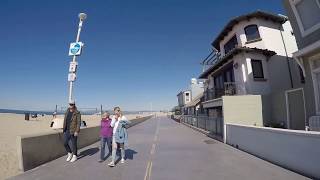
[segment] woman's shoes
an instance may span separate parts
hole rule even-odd
[[[115,163],[113,161],[109,163],[108,166],[113,167],[115,166]]]

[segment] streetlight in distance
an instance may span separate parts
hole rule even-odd
[[[78,18],[79,16],[79,21],[78,30],[76,38],[76,42],[74,42],[70,44],[69,52],[69,56],[73,56],[72,62],[70,62],[68,78],[69,84],[69,96],[68,101],[70,102],[74,102],[73,95],[73,86],[74,82],[76,79],[76,72],[78,63],[76,61],[76,56],[79,56],[81,53],[83,43],[78,41],[80,40],[80,35],[82,27],[83,22],[87,17],[88,16],[84,13],[79,13]]]

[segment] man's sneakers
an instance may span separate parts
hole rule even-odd
[[[123,164],[125,161],[123,157],[120,162]]]
[[[72,158],[72,153],[68,153],[66,161],[68,161],[69,162]]]
[[[113,161],[109,163],[108,166],[113,167],[115,166],[115,163]]]
[[[66,161],[69,162],[75,162],[77,160],[77,156],[72,154],[73,153],[69,153],[68,152]]]
[[[73,155],[70,161],[71,162],[75,162],[77,160],[77,156],[75,155]]]

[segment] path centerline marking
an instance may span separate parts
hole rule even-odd
[[[150,154],[148,162],[146,169],[146,171],[145,175],[144,180],[149,180],[151,179],[152,167],[152,158],[155,153],[157,140],[158,140],[159,126],[159,118],[156,118],[157,122],[156,125],[156,129],[152,145],[150,152]]]

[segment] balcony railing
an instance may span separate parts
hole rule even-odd
[[[206,89],[204,92],[204,100],[206,101],[215,99],[220,98],[223,96],[244,95],[242,94],[245,94],[245,90],[243,86],[244,85],[238,84],[240,83],[230,82],[225,82],[224,84],[224,88],[216,88]]]

